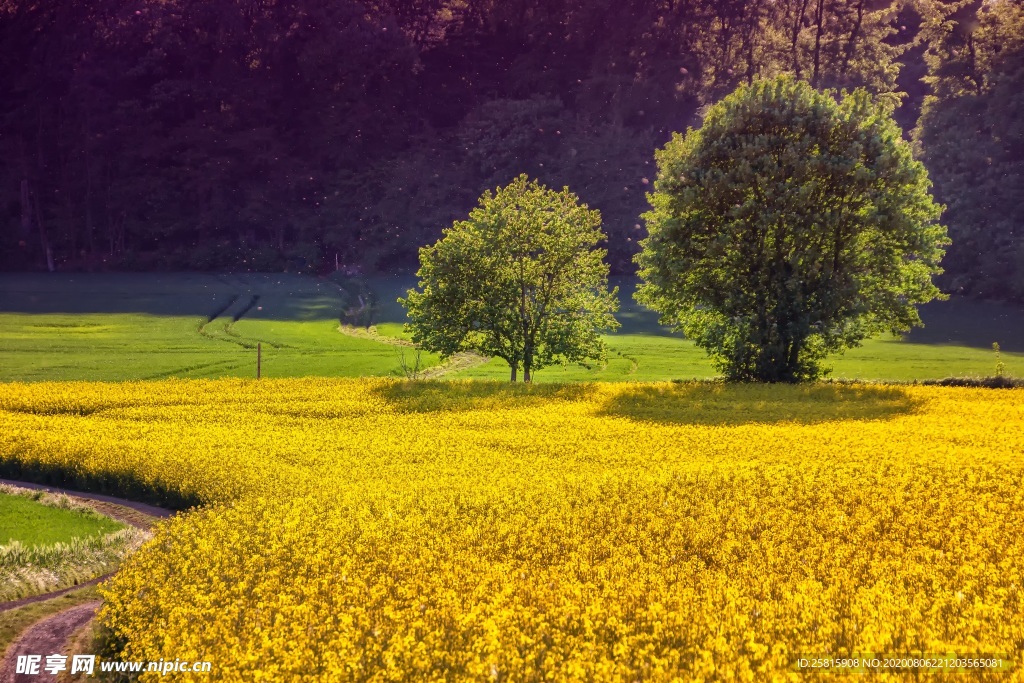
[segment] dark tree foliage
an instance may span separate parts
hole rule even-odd
[[[554,187],[569,186],[604,216],[610,264],[616,272],[630,272],[653,151],[675,131],[697,123],[707,107],[742,83],[789,73],[820,87],[861,87],[896,99],[901,89],[913,95],[898,115],[910,127],[924,93],[922,69],[937,78],[940,60],[924,61],[925,49],[940,54],[961,2],[872,0],[285,0],[0,0],[0,268],[73,268],[412,269],[420,246],[436,240],[442,228],[469,210],[483,190],[527,173]],[[964,240],[963,267],[982,259],[987,242]],[[957,134],[954,117],[942,118],[922,142]]]
[[[50,251],[58,265],[99,265],[106,261],[134,267],[252,267],[262,269],[316,267],[324,244],[325,226],[322,209],[337,186],[337,173],[399,148],[412,124],[401,112],[413,85],[417,53],[391,13],[369,18],[365,6],[355,2],[284,2],[175,0],[128,3],[118,0],[89,2],[13,3],[0,6],[1,90],[17,95],[0,103],[4,165],[1,185],[6,215],[43,234],[41,248],[23,233],[8,258],[16,266]]]
[[[926,98],[915,138],[934,181],[937,198],[948,206],[945,217],[953,241],[944,264],[947,271],[943,283],[949,291],[987,297],[1024,299],[1024,3],[1003,1],[988,3],[959,3],[953,13],[933,15],[928,29],[933,34],[927,55],[933,93]]]
[[[680,330],[707,352],[727,378],[749,381],[794,382],[822,375],[821,360],[881,331],[904,332],[921,323],[915,306],[939,295],[932,281],[947,242],[945,228],[936,222],[942,209],[931,200],[927,174],[891,117],[891,109],[860,88],[836,101],[832,92],[818,92],[805,82],[782,77],[741,87],[712,108],[700,128],[675,137],[658,155],[658,176],[646,221],[650,234],[637,258],[643,282],[636,299],[662,314],[662,322]]]

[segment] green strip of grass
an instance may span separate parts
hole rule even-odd
[[[314,376],[341,377],[384,375],[403,377],[401,350],[373,339],[352,337],[339,332],[339,321],[355,306],[350,289],[375,302],[373,320],[378,334],[409,340],[402,328],[406,313],[396,300],[417,283],[414,277],[374,277],[351,287],[330,279],[284,274],[0,274],[0,381],[100,380],[109,381],[256,376],[256,344],[262,344],[262,375],[268,378]],[[879,338],[828,360],[834,378],[888,381],[916,381],[997,374],[992,342],[1001,344],[1003,373],[1024,378],[1024,310],[1017,306],[956,298],[920,307],[925,326],[900,339]],[[633,297],[636,281],[619,277],[611,283],[619,287],[621,329],[607,337],[610,350],[607,362],[541,369],[535,381],[649,381],[714,377],[717,373],[702,350],[658,324],[658,315],[636,304]],[[483,365],[454,369],[445,377],[508,380],[508,365],[496,359]],[[437,355],[424,353],[421,359],[424,369],[438,365]]]
[[[83,538],[103,535],[122,529],[122,525],[113,520],[95,513],[66,509],[45,505],[23,496],[0,493],[0,546],[16,541],[31,547],[69,541],[73,538]]]

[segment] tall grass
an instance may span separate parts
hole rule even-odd
[[[148,532],[130,527],[106,535],[88,538],[74,538],[70,541],[38,546],[30,546],[14,541],[0,547],[0,601],[7,601],[44,593],[76,585],[113,571],[125,557],[139,547],[149,536]]]

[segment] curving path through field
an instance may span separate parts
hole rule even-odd
[[[45,666],[45,657],[51,654],[66,654],[63,649],[72,636],[93,618],[102,602],[97,600],[75,606],[44,619],[33,625],[11,644],[0,666],[0,683],[18,683],[19,679],[38,683],[56,681],[56,676],[45,672],[40,667],[40,673],[36,675],[16,674],[16,663],[18,655],[39,655],[43,657],[41,664]]]
[[[75,491],[14,480],[0,479],[0,483],[21,488],[44,491],[48,493],[61,494],[84,501],[100,513],[137,528],[149,530],[158,519],[171,516],[173,512],[163,508],[109,496]],[[10,601],[0,602],[0,613],[26,605],[51,599],[88,586],[94,585],[108,578],[112,574],[106,574],[77,585],[51,592]]]
[[[20,679],[38,682],[55,681],[56,677],[44,672],[38,675],[30,676],[15,674],[18,655],[36,654],[44,656],[55,653],[65,654],[64,649],[70,638],[93,618],[102,601],[90,601],[53,614],[33,624],[10,645],[0,665],[0,683],[15,683]],[[0,479],[0,483],[30,489],[62,494],[84,501],[99,512],[125,523],[143,529],[150,529],[158,519],[170,517],[174,512],[163,508],[109,496],[75,491],[12,480]],[[52,599],[108,579],[113,574],[106,574],[73,587],[7,602],[0,603],[0,612]]]
[[[438,365],[419,372],[419,378],[426,379],[437,379],[449,373],[472,368],[487,363],[491,358],[472,352],[460,352]],[[382,335],[376,332],[375,328],[365,328],[342,324],[338,328],[340,333],[356,338],[367,339],[394,346],[415,349],[416,345],[412,342],[404,339]]]

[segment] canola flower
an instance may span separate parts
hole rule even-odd
[[[256,382],[237,380],[107,384],[0,384],[0,472],[147,497],[193,509],[166,522],[105,588],[101,620],[127,660],[211,660],[215,668],[195,681],[755,681],[817,678],[792,669],[798,654],[998,653],[1019,664],[1009,673],[973,673],[969,680],[1024,680],[1024,391],[926,387],[625,384],[552,386],[307,379]]]

